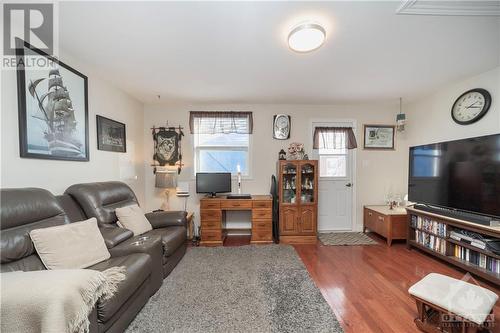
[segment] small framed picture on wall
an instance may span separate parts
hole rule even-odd
[[[394,150],[395,148],[394,142],[395,134],[395,126],[391,125],[364,125],[364,149],[383,150]]]
[[[126,152],[126,129],[125,124],[102,116],[98,115],[96,116],[97,128],[97,147],[99,150],[115,152]]]

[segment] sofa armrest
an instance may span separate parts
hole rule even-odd
[[[133,232],[128,229],[117,227],[100,227],[100,231],[104,239],[106,245],[108,249],[110,249],[123,242],[128,239],[133,238]]]
[[[183,211],[156,211],[158,212],[153,212],[145,214],[146,217],[149,221],[154,229],[166,227],[171,226],[186,226],[187,222],[187,212]]]

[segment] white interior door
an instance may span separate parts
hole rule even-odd
[[[352,150],[344,149],[330,149],[320,146],[320,149],[314,150],[313,153],[314,158],[319,160],[319,185],[318,189],[319,193],[318,204],[318,232],[335,231],[353,231],[353,193],[354,189],[353,176],[353,154]],[[312,126],[313,134],[315,128],[319,126],[334,127],[353,127],[353,123],[325,122],[313,122]],[[342,140],[342,138],[334,138],[332,133],[332,140]]]

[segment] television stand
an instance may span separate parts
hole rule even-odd
[[[417,249],[444,261],[474,275],[482,278],[497,286],[500,286],[500,255],[491,246],[480,247],[476,244],[461,237],[456,238],[456,234],[475,235],[474,239],[478,239],[484,243],[495,242],[500,240],[500,227],[493,227],[481,225],[470,221],[466,219],[461,219],[423,210],[415,206],[406,208],[408,214],[407,233],[407,247]]]
[[[500,222],[495,220],[491,217],[470,213],[456,209],[446,208],[435,206],[423,204],[415,204],[414,208],[419,210],[433,213],[470,222],[480,224],[485,226],[492,227],[500,226]]]

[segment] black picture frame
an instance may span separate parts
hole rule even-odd
[[[395,150],[395,125],[377,125],[365,124],[363,127],[363,148],[366,150]],[[375,137],[371,137],[371,135],[376,136],[381,130],[383,135],[379,138]],[[383,132],[390,131],[390,134],[389,134]]]
[[[89,135],[88,108],[88,77],[73,68],[22,40],[16,37],[17,82],[18,105],[19,140],[20,154],[21,158],[29,158],[87,162],[90,158]],[[28,123],[28,111],[26,95],[28,91],[26,89],[26,79],[27,71],[24,65],[26,63],[25,52],[26,48],[35,55],[45,58],[48,63],[53,63],[57,71],[62,68],[70,73],[83,80],[83,90],[82,95],[83,109],[73,110],[73,118],[77,111],[79,117],[83,111],[83,130],[79,132],[84,135],[82,142],[78,141],[69,141],[68,147],[63,147],[60,143],[56,134],[50,133],[48,129],[45,132],[44,136],[47,146],[38,146],[42,149],[31,148],[28,136],[29,132]],[[40,78],[44,80],[49,77],[40,71]],[[39,109],[40,100],[38,95],[35,94]],[[68,94],[71,94],[66,87],[62,86]],[[48,121],[46,121],[47,128],[51,128]],[[36,91],[37,85],[32,89]],[[67,149],[63,154],[63,148]],[[49,153],[43,153],[40,151],[46,151]],[[78,150],[79,145],[83,148]],[[69,106],[73,109],[71,102]],[[46,71],[50,74],[49,68]],[[30,89],[32,85],[30,80]],[[45,121],[44,118],[39,121]]]
[[[126,153],[126,124],[98,115],[96,115],[97,139],[97,149],[104,151],[117,152]],[[105,143],[105,137],[106,133],[104,133],[105,129],[111,129],[113,133],[108,133],[112,136],[115,136],[115,140],[121,141],[121,144],[117,143],[118,144]]]

